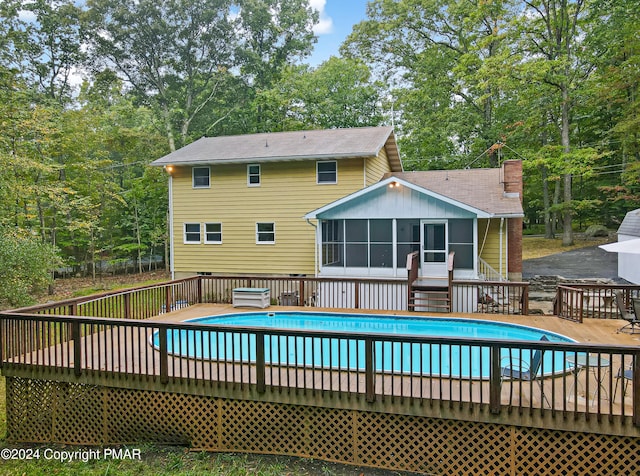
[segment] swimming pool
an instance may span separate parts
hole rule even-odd
[[[350,332],[360,334],[378,334],[489,339],[509,341],[539,341],[543,335],[551,342],[575,342],[568,337],[536,328],[506,323],[460,318],[366,315],[308,312],[266,312],[262,311],[205,317],[186,321],[197,324],[212,324],[228,327],[253,327],[283,329]],[[385,341],[381,339],[374,343],[374,366],[377,371],[385,371],[466,378],[489,378],[490,347],[486,346],[414,343]],[[267,364],[301,365],[319,368],[333,368],[363,370],[365,365],[365,339],[345,337],[336,338],[308,337],[266,334],[264,338],[265,360]],[[193,358],[253,362],[256,358],[256,335],[247,331],[183,330],[167,330],[167,344],[169,353]],[[544,372],[563,372],[567,369],[564,354],[560,352],[544,352],[543,366]],[[503,348],[501,358],[508,362],[509,357],[529,363],[532,351]],[[157,331],[152,337],[152,345],[159,347],[159,335]]]

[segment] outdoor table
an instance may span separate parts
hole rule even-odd
[[[585,395],[588,404],[590,398],[594,404],[598,394],[598,390],[602,390],[606,396],[608,394],[604,383],[606,374],[609,370],[610,364],[609,360],[599,355],[579,353],[566,357],[566,362],[573,367],[575,376],[570,389],[566,398],[570,399],[574,391],[576,382],[580,384],[579,379],[580,374],[587,369],[593,374],[597,387],[596,391],[592,395]],[[586,378],[590,378],[587,374]],[[603,368],[605,370],[599,370]]]

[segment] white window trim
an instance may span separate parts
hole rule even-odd
[[[201,244],[202,240],[202,224],[200,223],[190,222],[186,223],[187,222],[183,223],[183,243],[187,245],[197,244]],[[199,237],[198,241],[191,241],[187,240],[187,225],[198,225],[199,227]],[[194,232],[189,232],[192,233],[196,233]]]
[[[321,185],[330,185],[337,184],[338,182],[338,172],[337,161],[335,160],[328,160],[324,161],[316,161],[316,184]],[[319,164],[321,163],[334,163],[335,165],[335,181],[331,182],[320,182],[319,179]]]
[[[261,165],[259,164],[248,164],[247,167],[247,186],[250,187],[260,187],[261,185]],[[250,172],[250,168],[253,167],[258,167],[258,173],[257,175],[259,180],[258,183],[251,183],[250,180],[251,175]]]
[[[222,234],[223,232],[222,227],[222,223],[220,222],[205,222],[204,225],[203,229],[204,235],[204,243],[207,244],[222,244]],[[207,240],[207,225],[220,225],[220,240],[211,241]]]
[[[201,166],[195,167],[196,166],[192,167],[192,188],[197,189],[207,189],[211,187],[211,171],[210,167],[206,166]],[[206,169],[208,170],[209,184],[205,186],[203,185],[195,185],[195,170],[197,169]]]
[[[265,221],[261,222],[256,222],[255,231],[255,236],[256,244],[259,245],[266,245],[275,244],[276,242],[276,227],[275,222],[268,221]],[[273,226],[273,234],[274,238],[273,241],[259,241],[259,236],[258,225],[261,224],[272,224]],[[267,232],[262,232],[265,233]]]

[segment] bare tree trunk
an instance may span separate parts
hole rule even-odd
[[[165,129],[170,149],[171,152],[174,152],[176,149],[174,136],[173,131],[171,124],[170,112],[166,105],[163,105],[163,117],[165,125]]]
[[[563,176],[564,188],[563,200],[564,204],[563,213],[563,237],[562,242],[563,246],[570,246],[574,244],[572,225],[572,218],[573,214],[572,205],[572,174],[568,173]],[[569,114],[570,110],[568,85],[565,84],[562,90],[562,96],[563,100],[562,107],[562,145],[565,153],[569,154],[570,150],[569,121]]]
[[[558,203],[559,205],[561,189],[560,181],[556,181],[555,184],[553,200],[553,206],[557,208]],[[558,223],[559,221],[558,216],[558,212],[554,211],[552,214],[552,232],[554,236],[557,232]]]
[[[139,219],[138,211],[137,200],[134,200],[134,209],[135,229],[137,245],[137,256],[138,270],[139,274],[143,273],[142,263],[141,242],[141,237]]]
[[[540,169],[542,179],[543,195],[544,220],[545,230],[545,238],[550,239],[555,238],[554,228],[552,225],[552,215],[550,209],[550,199],[548,178],[547,167],[541,164]]]

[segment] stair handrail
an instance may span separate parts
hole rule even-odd
[[[416,281],[418,277],[419,267],[419,259],[418,261],[419,251],[415,251],[408,254],[406,264],[408,274],[407,281],[407,309],[411,310],[412,284]]]
[[[479,275],[484,276],[484,281],[506,281],[504,277],[487,262],[479,256],[478,259],[478,269]]]
[[[452,312],[453,296],[453,275],[454,265],[455,251],[450,251],[448,258],[448,288],[449,308],[449,312]]]

